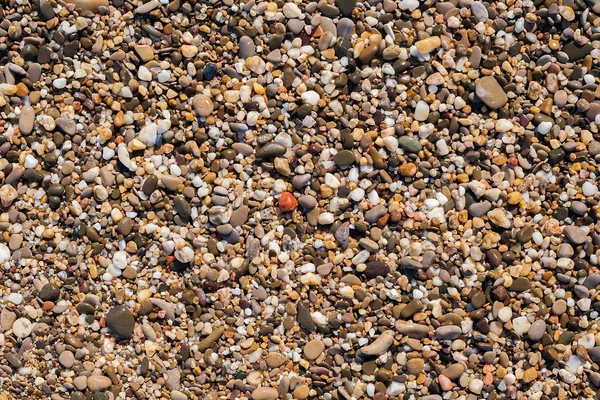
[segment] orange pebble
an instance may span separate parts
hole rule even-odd
[[[296,199],[291,192],[284,192],[279,198],[279,207],[281,211],[286,212],[292,211],[297,208],[298,203]]]

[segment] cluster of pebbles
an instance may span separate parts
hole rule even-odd
[[[227,399],[362,399],[594,399],[600,387],[600,193],[600,2],[592,0],[319,0],[2,0],[0,8],[0,400]]]

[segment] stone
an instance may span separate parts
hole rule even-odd
[[[60,354],[59,359],[59,361],[62,366],[66,368],[70,368],[73,366],[75,359],[74,354],[70,351],[64,351]]]
[[[113,308],[107,313],[106,318],[106,323],[107,327],[117,335],[124,338],[132,338],[134,328],[135,320],[129,309],[125,305],[121,305]]]
[[[278,399],[279,395],[276,389],[268,387],[258,387],[253,391],[251,396],[253,400],[273,400]]]
[[[312,361],[317,359],[324,352],[325,348],[324,343],[319,339],[313,339],[305,345],[303,350],[305,358]]]
[[[459,326],[451,325],[445,325],[447,326],[442,326],[436,329],[435,332],[436,338],[440,340],[452,340],[458,338],[462,334],[462,330]]]
[[[22,107],[20,116],[19,117],[19,128],[22,134],[29,135],[33,130],[35,119],[35,111],[30,105],[26,105]]]
[[[214,107],[212,100],[208,97],[202,94],[197,94],[193,97],[192,102],[193,108],[197,115],[201,117],[206,117],[212,114]]]
[[[112,382],[109,377],[98,375],[92,375],[87,378],[87,388],[92,392],[98,392],[106,390],[112,386]]]
[[[256,47],[253,40],[249,37],[247,36],[242,36],[239,41],[239,47],[238,56],[243,59],[254,56],[256,53]]]
[[[26,318],[20,318],[15,320],[12,326],[13,334],[18,338],[23,339],[29,336],[33,329],[33,323]]]
[[[43,301],[55,301],[59,299],[60,295],[60,290],[55,284],[51,283],[46,283],[42,288],[39,293],[39,298]]]
[[[475,91],[478,97],[482,100],[485,105],[494,110],[501,108],[508,102],[508,98],[503,89],[495,78],[491,76],[487,76],[479,79],[476,85]]]
[[[361,351],[364,354],[371,356],[377,356],[385,353],[394,342],[394,336],[393,332],[388,330],[383,332],[377,339],[370,344],[362,348]]]
[[[546,322],[543,320],[535,320],[531,325],[528,330],[527,335],[528,339],[533,342],[539,342],[542,338],[546,330]]]
[[[565,226],[563,229],[563,233],[566,238],[572,243],[578,245],[582,244],[586,241],[587,237],[587,233],[582,229],[578,227],[574,226]]]
[[[356,4],[356,0],[335,0],[335,4],[339,9],[342,16],[346,17],[350,17],[354,8]]]
[[[435,50],[441,46],[441,41],[440,37],[436,36],[431,36],[431,37],[423,39],[415,43],[415,46],[419,54],[423,55],[428,54]]]
[[[337,152],[334,157],[334,162],[340,167],[346,167],[352,165],[355,161],[355,157],[354,153],[350,150],[340,150],[342,151]]]

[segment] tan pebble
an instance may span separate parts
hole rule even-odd
[[[304,400],[308,398],[310,389],[307,385],[303,385],[296,387],[293,392],[293,395],[294,399],[299,400]]]
[[[105,390],[109,388],[112,384],[111,380],[107,377],[98,375],[88,376],[87,383],[88,389],[92,392],[96,392]]]
[[[415,43],[418,52],[423,55],[428,54],[441,46],[441,39],[437,36],[433,36],[428,38],[421,40]]]
[[[196,94],[192,100],[192,104],[194,109],[197,114],[202,117],[206,117],[210,115],[214,110],[214,106],[210,98],[202,94]]]
[[[252,399],[255,400],[273,400],[277,399],[279,395],[276,389],[268,387],[260,387],[255,389],[252,393]]]

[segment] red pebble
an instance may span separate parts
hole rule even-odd
[[[298,204],[297,200],[296,199],[291,192],[284,192],[279,198],[279,207],[281,211],[286,212],[292,211],[297,208]]]

